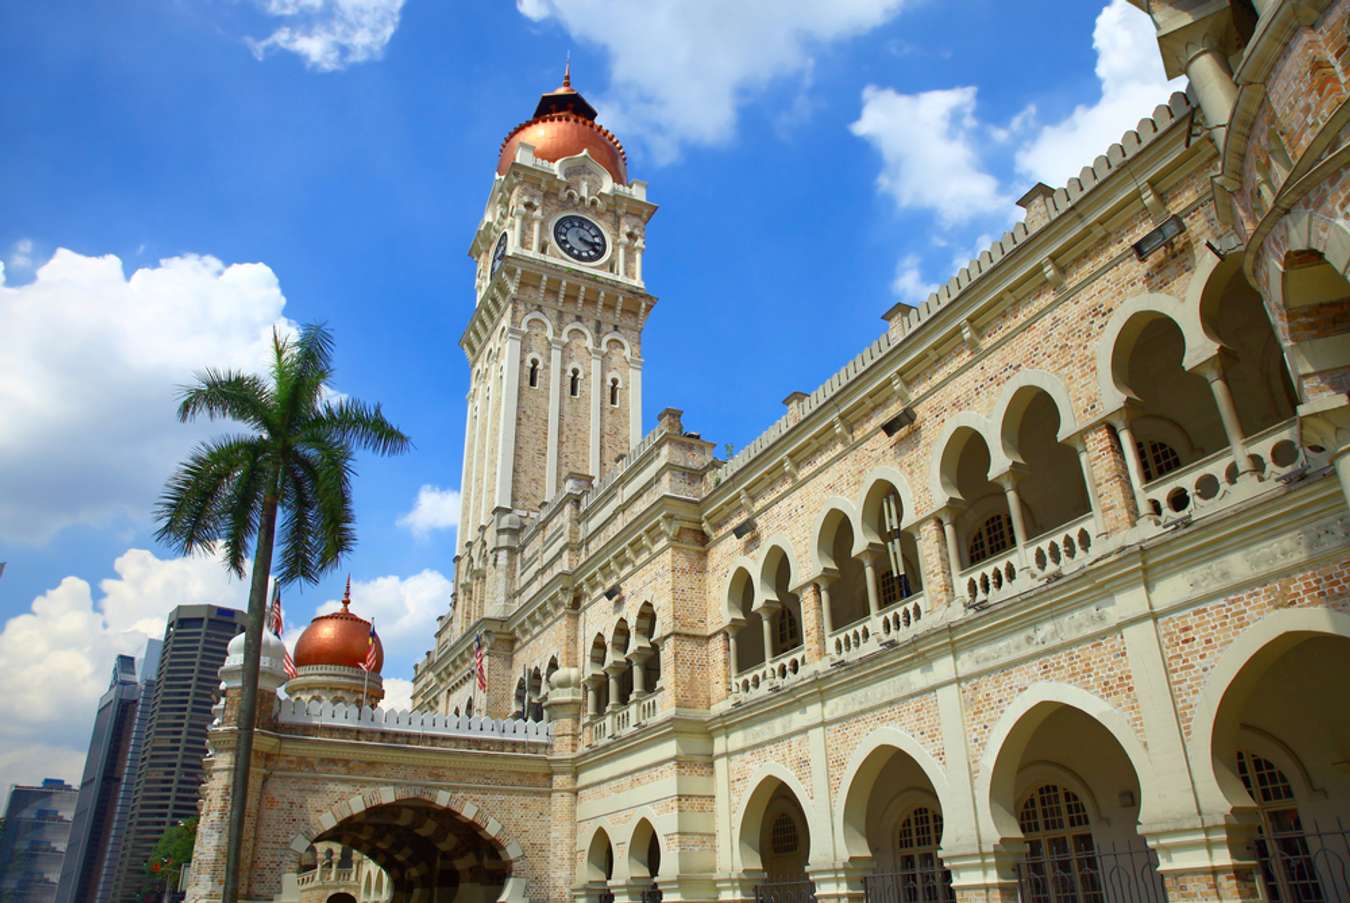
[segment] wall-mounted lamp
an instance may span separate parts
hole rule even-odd
[[[747,519],[733,528],[733,536],[738,539],[744,538],[749,533],[755,529],[755,522],[751,519]]]
[[[1173,215],[1156,228],[1147,234],[1132,246],[1138,260],[1143,260],[1186,230],[1185,225],[1179,215]]]
[[[913,408],[907,406],[891,418],[882,424],[881,429],[886,436],[891,437],[895,435],[904,428],[916,422],[916,414]]]
[[[608,600],[612,601],[618,597],[621,591],[621,587],[618,583],[604,590],[604,595]]]

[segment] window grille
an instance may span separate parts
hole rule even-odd
[[[1025,903],[1106,903],[1086,808],[1079,797],[1071,791],[1053,784],[1037,787],[1023,803],[1019,816],[1019,823],[1027,842]]]
[[[1238,773],[1246,789],[1256,802],[1260,816],[1256,847],[1262,878],[1270,903],[1322,903],[1324,897],[1299,814],[1293,789],[1286,775],[1269,760],[1246,751],[1240,751],[1237,756]]]
[[[942,865],[938,855],[938,848],[943,828],[942,815],[926,807],[917,807],[902,821],[897,832],[896,859],[898,884],[906,892],[902,899],[929,901],[936,903],[954,903],[955,899],[950,872]]]
[[[790,609],[784,608],[778,617],[776,626],[777,640],[780,650],[786,650],[794,647],[800,643],[800,632],[797,620]]]
[[[1013,530],[1010,516],[1005,513],[998,513],[987,519],[975,532],[968,544],[968,563],[972,565],[999,554],[1013,546]]]
[[[798,831],[795,821],[785,813],[779,815],[774,822],[771,829],[771,847],[774,855],[782,855],[794,853],[798,850]]]
[[[1182,463],[1177,452],[1168,444],[1150,439],[1136,441],[1136,447],[1141,463],[1145,482],[1150,482],[1180,468]]]

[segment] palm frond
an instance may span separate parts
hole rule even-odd
[[[340,442],[324,442],[296,451],[295,460],[306,472],[314,488],[317,534],[319,541],[319,555],[316,566],[321,573],[337,565],[340,557],[355,548],[356,538],[354,527],[355,519],[352,501],[351,478],[354,473],[351,448]]]
[[[285,585],[298,581],[315,582],[319,575],[317,563],[321,554],[319,532],[316,525],[315,488],[309,475],[297,460],[299,456],[293,455],[287,462],[282,475],[281,507],[285,514],[281,530],[280,565],[275,571],[278,580]]]
[[[156,505],[155,514],[161,525],[156,534],[157,540],[185,554],[215,545],[225,528],[225,503],[244,463],[263,441],[254,436],[234,436],[203,443],[193,450],[189,457],[171,476]]]
[[[241,462],[232,491],[223,499],[222,514],[225,524],[223,535],[226,563],[236,575],[242,577],[251,552],[250,545],[257,532],[265,495],[275,487],[271,485],[275,478],[272,456],[266,447],[259,443]]]
[[[406,453],[412,446],[411,439],[386,419],[379,404],[370,405],[355,399],[343,399],[336,402],[327,402],[322,405],[317,416],[307,426],[306,439],[311,432],[328,440],[334,440],[385,456]]]
[[[187,422],[204,413],[209,419],[230,419],[249,425],[263,433],[271,430],[270,416],[272,407],[271,389],[264,380],[255,375],[234,371],[222,371],[207,368],[196,375],[197,384],[180,387],[180,400],[177,415],[180,422]]]

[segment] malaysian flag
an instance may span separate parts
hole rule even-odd
[[[364,661],[359,664],[360,668],[367,672],[371,672],[376,668],[378,651],[376,644],[377,636],[372,620],[368,637],[368,648]]]
[[[482,634],[480,633],[475,637],[474,650],[474,672],[476,679],[478,689],[485,692],[487,688],[487,683],[484,659],[484,652],[482,642]]]
[[[282,607],[279,584],[275,584],[274,589],[274,595],[268,611],[268,625],[272,632],[280,639],[283,631],[283,624]],[[283,643],[283,668],[288,680],[297,677],[297,670],[291,654]]]

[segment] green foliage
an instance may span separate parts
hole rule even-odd
[[[229,569],[243,577],[252,542],[269,508],[278,514],[280,538],[278,581],[315,582],[356,545],[351,489],[354,454],[359,448],[387,456],[409,450],[411,441],[385,418],[379,407],[348,398],[334,398],[327,387],[332,375],[333,336],[321,326],[309,325],[293,340],[274,332],[272,370],[269,380],[244,372],[205,370],[197,375],[197,384],[181,388],[178,416],[183,423],[201,416],[240,423],[247,431],[201,444],[171,477],[157,507],[158,540],[185,553],[222,547]]]
[[[176,888],[182,867],[191,860],[196,836],[198,819],[193,817],[167,829],[157,841],[144,865],[144,871],[152,884],[161,884],[170,888]]]

